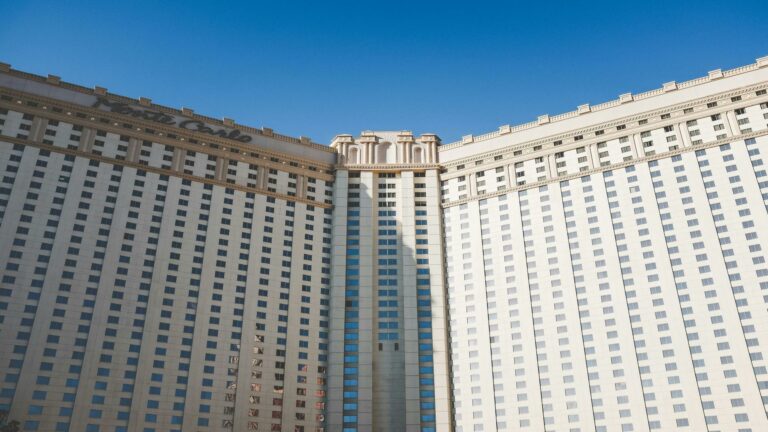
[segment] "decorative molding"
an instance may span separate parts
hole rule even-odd
[[[591,112],[601,111],[607,109],[618,106],[627,101],[622,101],[622,97],[626,99],[629,94],[634,101],[641,100],[661,95],[665,93],[676,89],[680,89],[692,87],[710,82],[710,76],[709,76],[694,79],[679,83],[674,82],[664,84],[662,88],[652,90],[636,94],[629,93],[622,95],[618,99],[590,106]],[[569,112],[553,116],[545,115],[541,116],[535,121],[510,127],[510,132],[514,132],[529,129],[533,127],[574,117],[578,115],[578,110]],[[753,71],[764,67],[768,67],[768,56],[757,58],[755,63],[723,71],[719,70],[722,77],[729,77]],[[442,145],[440,149],[445,150],[463,145],[462,140]],[[497,136],[492,133],[475,137],[474,143]],[[672,83],[676,84],[674,89],[669,88]],[[484,137],[487,135],[492,135],[494,136]]]
[[[355,169],[386,169],[381,167],[398,166],[396,167],[414,166],[437,165],[437,147],[439,143],[439,137],[434,134],[423,134],[417,138],[409,131],[365,131],[357,138],[347,134],[337,135],[329,146],[338,153],[336,167],[351,167]]]
[[[442,163],[443,167],[447,169],[479,160],[497,157],[501,155],[505,161],[516,151],[524,151],[522,155],[513,157],[519,160],[525,160],[552,152],[564,151],[570,149],[572,144],[578,147],[609,140],[647,130],[651,125],[653,129],[658,128],[676,123],[699,118],[729,109],[741,108],[768,101],[768,97],[754,97],[754,93],[760,90],[768,89],[768,82],[762,82],[754,85],[687,101],[683,103],[612,120],[610,122],[595,124],[583,129],[575,129],[562,133],[512,145],[502,148]],[[660,119],[661,115],[668,114],[681,113],[686,109],[701,106],[705,107],[709,102],[727,100],[727,104],[722,104],[714,108],[705,108],[700,111],[694,111],[688,114],[674,115],[669,119]],[[608,130],[613,129],[610,133],[598,136],[591,136],[575,143],[571,142],[557,147],[553,146],[552,142],[571,140],[577,135],[586,135],[598,130]],[[733,102],[729,99],[735,96],[751,95],[752,97]],[[443,174],[446,179],[469,170],[450,171],[449,177]],[[641,120],[647,120],[651,118],[655,119],[650,123],[642,125],[636,124]],[[619,131],[614,130],[618,125],[628,125],[627,129]],[[531,151],[532,147],[547,146],[538,151]],[[494,132],[494,137],[501,135]],[[635,123],[631,128],[629,123]],[[445,144],[439,148],[445,149]]]
[[[413,171],[435,169],[439,169],[442,167],[438,164],[351,164],[337,167],[337,171],[345,170],[374,171]]]
[[[144,122],[138,119],[130,118],[131,125],[139,126],[129,130],[118,126],[127,120],[124,116],[92,108],[5,88],[0,88],[2,92],[18,100],[33,101],[41,105],[38,107],[0,102],[0,106],[19,111],[22,105],[25,112],[69,123],[80,124],[89,128],[96,128],[122,135],[129,135],[166,145],[176,146],[189,150],[204,152],[229,159],[240,160],[290,172],[303,173],[308,166],[318,167],[319,171],[311,171],[316,177],[327,181],[332,180],[333,165],[315,160],[301,158],[290,154],[280,153],[252,144],[245,144],[189,130],[182,131],[151,122]],[[281,161],[298,163],[299,167],[293,167],[286,163],[277,163],[270,161],[271,157],[279,158]],[[82,112],[88,114],[88,118],[82,118],[71,115],[75,112]],[[155,136],[144,132],[146,128],[163,133]],[[63,113],[57,113],[50,109],[53,105],[63,109]],[[97,122],[95,118],[108,118],[110,123]],[[169,133],[181,137],[178,141],[168,137]],[[214,149],[205,144],[218,144],[220,149]],[[188,143],[191,138],[198,140],[201,144]],[[260,157],[256,158],[248,156],[252,152],[258,153]],[[237,154],[228,150],[232,148],[238,148]]]
[[[637,94],[627,93],[620,95],[618,99],[595,105],[583,104],[573,111],[553,116],[547,114],[539,116],[536,121],[516,126],[502,125],[496,131],[481,135],[466,135],[460,141],[439,146],[423,155],[430,164],[397,163],[386,167],[417,167],[438,166],[438,155],[440,151],[487,140],[538,126],[572,118],[589,113],[605,110],[627,103],[650,98],[670,92],[700,85],[716,80],[754,71],[768,66],[768,56],[756,59],[755,63],[728,70],[717,69],[709,72],[706,76],[679,83],[672,81],[663,84],[662,88]],[[151,98],[141,97],[137,100],[124,96],[109,93],[106,88],[97,86],[92,89],[62,81],[58,76],[52,75],[45,77],[12,69],[8,63],[0,63],[0,73],[6,73],[19,78],[44,83],[84,94],[106,96],[121,102],[136,104],[166,113],[186,116],[193,119],[229,127],[237,127],[247,132],[294,144],[303,145],[326,152],[339,154],[339,148],[333,144],[329,147],[315,143],[308,137],[292,137],[279,134],[266,127],[260,129],[237,124],[230,118],[217,119],[197,114],[190,108],[175,109],[152,103]],[[555,151],[551,146],[553,142],[639,120],[646,120],[660,113],[672,113],[677,110],[690,108],[707,101],[718,101],[736,92],[730,91],[659,109],[564,133],[457,160],[444,164],[444,169],[469,162],[520,151],[526,151],[522,158],[536,157],[529,151],[529,147],[546,146],[548,151]],[[242,147],[225,140],[213,139],[209,136],[197,134],[192,131],[185,131],[185,135],[203,142],[215,143],[221,146],[221,150],[226,151],[230,148],[237,148],[238,152],[219,155],[233,160],[236,153],[242,161],[252,151],[265,156],[256,160],[260,165],[271,156],[301,164],[322,167],[328,175],[339,166],[271,151],[257,146]],[[87,107],[27,93],[19,92],[24,98],[41,100],[50,105],[67,106],[69,111],[89,112],[94,120],[97,114]],[[149,139],[157,142],[169,134],[179,135],[179,131],[167,129],[155,123],[145,127],[159,131]],[[626,131],[587,138],[581,145],[588,145],[597,140],[610,140],[614,136],[624,136]],[[348,166],[357,169],[387,169],[384,164],[367,162]],[[411,152],[414,147],[399,139],[394,144],[398,146],[398,157],[413,157],[403,152],[407,147]],[[100,110],[97,117],[110,119],[115,126],[126,120],[125,116],[112,116]],[[675,116],[674,121],[680,121],[684,118],[703,116],[705,111],[696,111],[690,116]],[[426,133],[419,140],[420,145],[428,145],[436,141],[428,141]],[[749,87],[753,89],[765,89],[768,85],[762,83]],[[178,145],[186,139],[181,137],[178,141],[171,141],[168,145]],[[371,162],[375,159],[376,153],[365,153]],[[288,169],[287,164],[277,164],[278,169]],[[128,134],[126,130],[114,130],[115,133]],[[142,123],[137,119],[131,118],[130,123]],[[108,125],[99,123],[97,127],[104,129]],[[370,143],[374,145],[379,141],[375,139]],[[312,171],[320,177],[320,171]],[[361,137],[361,143],[368,142]],[[130,135],[135,135],[137,131],[132,131]]]
[[[59,81],[58,86],[65,89],[85,94],[104,96],[108,96],[121,102],[142,105],[161,112],[178,115],[185,115],[181,110],[157,104],[152,103],[150,98],[143,98],[147,101],[142,104],[141,99],[136,99],[125,96],[109,93],[106,87],[96,86],[92,89],[63,81]],[[198,114],[194,114],[191,118],[219,125],[238,128],[244,131],[258,135],[263,135],[262,129],[256,128],[251,126],[235,124],[234,120],[228,118],[218,119]],[[0,73],[5,73],[20,78],[38,82],[50,84],[46,77],[30,73],[12,69],[10,65],[5,63],[0,63]],[[325,145],[312,142],[303,142],[300,138],[292,137],[275,133],[271,137],[275,139],[296,144],[305,145],[322,151],[333,152]]]
[[[570,180],[601,172],[619,169],[638,164],[651,161],[664,159],[681,154],[719,146],[725,144],[759,137],[768,136],[768,129],[759,131],[727,137],[722,139],[708,142],[687,147],[683,147],[670,151],[642,157],[610,165],[600,166],[587,170],[517,186],[512,187],[501,190],[478,195],[471,196],[453,201],[440,203],[442,208],[448,208],[474,201],[497,197],[509,193],[528,189],[532,189],[543,185]]]
[[[77,157],[81,157],[115,165],[125,166],[148,172],[152,172],[161,175],[166,175],[186,179],[200,183],[206,183],[227,188],[274,197],[282,200],[299,202],[321,208],[332,208],[332,205],[321,201],[315,201],[302,198],[273,192],[260,188],[249,187],[218,180],[187,174],[182,171],[177,171],[149,166],[127,160],[117,159],[78,150],[74,150],[28,140],[1,135],[0,142],[29,146],[57,153],[72,155]]]

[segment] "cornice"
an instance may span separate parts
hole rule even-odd
[[[467,135],[462,140],[441,145],[438,151],[442,151],[487,140],[511,133],[530,129],[539,126],[573,118],[587,113],[601,111],[635,101],[643,100],[662,95],[677,90],[694,87],[724,78],[730,77],[768,67],[768,56],[757,58],[755,63],[724,71],[717,69],[709,72],[707,76],[679,83],[673,81],[666,83],[660,88],[636,94],[628,93],[623,94],[617,99],[594,105],[584,104],[579,106],[576,110],[552,116],[546,114],[539,116],[537,120],[514,126],[506,125],[500,126],[498,130],[477,136]]]
[[[267,167],[293,172],[302,170],[309,166],[319,167],[324,171],[310,171],[319,178],[332,175],[333,171],[344,169],[361,170],[446,169],[490,158],[503,157],[486,166],[493,167],[552,153],[609,140],[646,130],[705,116],[711,111],[722,111],[723,107],[750,106],[743,103],[731,103],[729,97],[768,88],[768,81],[716,94],[572,130],[451,161],[443,164],[349,165],[328,164],[266,149],[257,145],[248,144],[187,130],[181,130],[80,105],[9,89],[3,89],[9,94],[19,98],[36,101],[40,104],[63,107],[69,113],[75,111],[91,114],[87,120],[77,117],[79,122],[93,121],[97,118],[110,119],[111,125],[99,122],[89,125],[117,133],[144,137],[143,131],[120,129],[119,124],[127,122],[158,131],[165,136],[147,134],[144,139],[212,154],[229,159],[238,159]],[[443,151],[500,137],[539,126],[569,119],[689,88],[768,67],[768,57],[761,57],[755,63],[724,71],[715,69],[706,76],[679,83],[669,82],[657,89],[637,94],[621,94],[618,99],[595,105],[583,104],[574,111],[552,116],[542,115],[535,121],[515,126],[503,125],[496,131],[477,136],[468,135],[461,141],[438,146],[438,156]],[[59,77],[52,75],[45,77],[12,69],[8,64],[0,63],[0,73],[97,97],[108,96],[114,100],[230,128],[236,127],[249,133],[338,155],[334,148],[312,142],[306,137],[295,138],[275,133],[269,128],[260,129],[238,124],[230,119],[217,119],[198,114],[189,108],[176,109],[152,103],[147,97],[137,99],[110,93],[104,88],[96,86],[92,89],[62,81]],[[725,99],[730,105],[720,104],[713,110],[706,109],[679,116],[679,111]],[[473,165],[463,170],[443,173],[444,177],[449,178],[478,170],[480,166]],[[179,144],[189,140],[166,138],[168,134],[195,139],[202,144],[192,147]],[[563,141],[586,134],[593,134],[576,143],[571,142],[558,146],[553,145],[554,141]],[[305,166],[293,167],[287,163],[277,164],[271,161],[272,157]],[[206,142],[221,146],[221,152],[205,147]],[[48,111],[47,117],[71,122]],[[601,129],[608,132],[597,137],[592,133]],[[257,152],[261,157],[248,159],[250,152]],[[673,118],[660,120],[660,115],[673,114]],[[509,158],[509,154],[522,151],[526,153]],[[626,125],[627,129],[616,131],[615,126]],[[238,153],[231,153],[231,148],[238,148]],[[638,124],[641,119],[648,122],[642,125]],[[755,102],[751,96],[746,102]],[[543,148],[531,151],[537,145]],[[26,110],[33,108],[24,104]]]
[[[328,181],[332,179],[334,165],[309,159],[299,158],[290,154],[275,152],[256,145],[243,143],[187,130],[181,130],[133,118],[127,119],[123,116],[89,107],[82,106],[6,88],[0,86],[0,94],[5,94],[15,99],[13,103],[0,100],[0,106],[13,110],[73,124],[79,124],[92,129],[99,129],[121,135],[128,135],[143,140],[147,140],[161,144],[214,155],[231,160],[238,160],[263,166],[304,175],[309,172],[315,177]],[[19,101],[33,101],[39,104],[38,108]],[[119,126],[129,121],[134,127],[130,129]],[[74,116],[75,111],[87,114],[85,118]],[[149,134],[144,129],[149,129],[161,132],[161,134]],[[63,113],[54,112],[50,107],[63,108]],[[100,118],[110,119],[110,123],[104,123],[96,120]],[[280,159],[283,163],[271,162],[272,157]],[[318,171],[309,171],[309,166],[318,167]],[[216,149],[207,144],[217,144],[220,149]],[[231,148],[238,148],[238,153],[230,152]],[[259,154],[258,158],[249,155],[253,152]],[[298,167],[290,166],[290,162],[298,163]],[[169,138],[169,134],[179,137],[179,139]],[[190,139],[198,140],[198,144],[191,143]]]
[[[536,188],[545,185],[575,179],[589,175],[623,168],[641,163],[669,158],[673,156],[694,151],[716,147],[725,144],[757,137],[768,136],[768,129],[759,131],[726,137],[722,139],[694,145],[670,151],[642,157],[614,164],[604,166],[600,166],[587,170],[550,178],[536,182],[528,183],[519,186],[515,186],[501,190],[478,195],[471,196],[453,201],[441,203],[441,208],[448,208],[474,201],[497,197],[503,195],[513,192]]]
[[[307,137],[293,137],[276,133],[271,128],[257,128],[237,123],[230,119],[218,119],[198,114],[188,108],[177,109],[154,103],[148,98],[142,97],[138,99],[133,98],[108,92],[106,88],[95,86],[93,89],[63,81],[58,76],[50,75],[46,77],[13,69],[10,64],[0,62],[0,72],[13,76],[41,83],[55,86],[93,96],[107,96],[121,102],[129,103],[153,109],[164,113],[182,116],[215,124],[224,127],[234,127],[250,133],[276,139],[282,141],[300,145],[326,152],[335,153],[328,146],[313,142]]]
[[[256,193],[262,195],[269,196],[288,201],[299,202],[321,208],[331,208],[333,205],[320,201],[314,201],[299,197],[276,193],[260,188],[250,187],[229,183],[223,181],[190,175],[183,172],[149,166],[134,162],[125,160],[117,159],[82,151],[59,147],[26,139],[22,139],[8,136],[0,135],[0,141],[34,147],[42,150],[95,160],[106,163],[134,168],[138,170],[176,177],[193,181],[200,183],[205,183],[250,193]]]
[[[750,86],[744,87],[649,111],[597,124],[581,129],[576,129],[550,136],[505,147],[498,149],[461,158],[442,164],[443,168],[447,170],[461,165],[469,165],[464,169],[445,172],[440,177],[448,179],[481,169],[488,169],[555,153],[611,140],[700,118],[725,111],[746,107],[768,101],[768,95],[759,97],[753,94],[758,91],[768,89],[768,81]],[[686,109],[703,106],[713,101],[718,101],[718,106],[694,111],[686,114],[682,112]],[[610,131],[598,136],[592,135],[579,141],[573,141],[573,137],[610,129]],[[734,103],[730,97],[752,95]],[[477,167],[474,162],[491,158],[488,163]],[[552,145],[556,140],[564,141],[570,138],[569,142],[556,146]],[[673,114],[669,119],[660,119],[663,114]],[[615,130],[618,125],[626,125],[627,129]],[[541,150],[527,151],[537,146],[542,146]],[[515,151],[524,151],[521,155],[513,156]],[[498,156],[503,156],[498,162],[492,159]],[[648,120],[646,124],[639,124],[639,120]]]
[[[339,171],[343,170],[350,171],[416,171],[434,169],[441,169],[441,164],[357,164],[351,165],[347,164],[345,165],[337,165],[336,170]]]

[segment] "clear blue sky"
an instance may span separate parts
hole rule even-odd
[[[241,124],[270,127],[283,134],[308,136],[325,144],[337,133],[357,133],[366,129],[435,132],[447,143],[467,134],[489,132],[504,124],[520,124],[545,113],[554,114],[572,110],[579,104],[604,102],[622,93],[649,90],[671,80],[681,81],[704,75],[710,70],[745,65],[768,53],[768,3],[761,1],[542,1],[516,2],[380,1],[376,2],[220,1],[72,1],[0,0],[0,60],[32,73],[60,75],[64,80],[88,86],[101,85],[116,93],[134,97],[145,96],[168,106],[193,108],[201,114],[233,118]]]

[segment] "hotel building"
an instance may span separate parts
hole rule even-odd
[[[768,57],[753,64],[656,89],[556,115],[443,145],[437,135],[374,131],[337,136],[329,146],[202,115],[112,93],[18,71],[0,63],[0,407],[28,431],[454,431],[768,431],[768,233]]]

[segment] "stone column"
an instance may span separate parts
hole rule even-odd
[[[591,154],[591,168],[596,168],[600,166],[600,158],[598,153],[597,146],[596,144],[592,144],[587,146],[587,151],[588,149],[590,156]]]
[[[682,143],[682,147],[691,147],[691,140],[687,125],[684,121],[681,123],[676,123],[675,126],[676,131],[680,138]]]
[[[741,130],[736,117],[734,110],[730,110],[725,113],[726,121],[724,122],[730,133],[729,136],[741,135]]]
[[[48,124],[48,120],[41,117],[35,116],[32,121],[30,132],[28,136],[30,141],[37,142],[41,142],[44,138],[44,134]]]
[[[412,163],[413,142],[407,142],[406,144],[405,163]]]
[[[130,137],[128,144],[128,149],[126,153],[126,160],[134,162],[138,162],[139,160],[141,149],[141,142],[138,138]]]
[[[646,156],[643,149],[642,150],[642,145],[641,140],[639,134],[632,134],[630,137],[630,142],[632,149],[633,155],[635,159]]]
[[[552,179],[557,177],[558,175],[555,158],[554,154],[550,154],[546,156],[546,167],[548,178]]]

